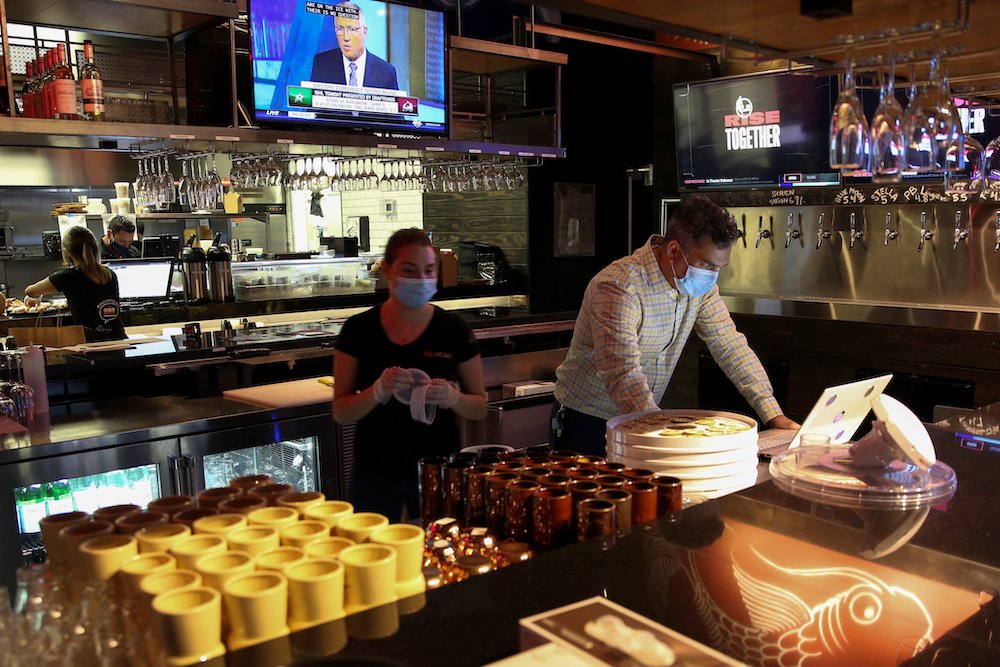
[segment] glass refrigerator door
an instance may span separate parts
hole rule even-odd
[[[151,499],[172,494],[171,459],[179,454],[178,438],[162,439],[107,447],[90,451],[61,454],[0,466],[0,586],[13,584],[15,569],[28,562],[44,560],[45,554],[39,531],[39,521],[46,515],[75,510],[91,512],[100,507],[118,504],[134,504],[145,507]]]
[[[284,420],[236,429],[180,438],[181,454],[195,459],[194,482],[197,490],[225,486],[235,477],[256,474],[269,474],[275,482],[288,483],[299,491],[320,491],[330,498],[340,497],[339,458],[335,453],[335,440],[332,420],[327,412],[321,415]]]
[[[160,479],[157,464],[148,464],[89,475],[51,480],[14,488],[13,492],[22,554],[26,562],[43,560],[44,551],[40,538],[39,520],[49,515],[74,511],[92,513],[99,508],[121,504],[134,504],[144,507],[152,500],[160,497]]]

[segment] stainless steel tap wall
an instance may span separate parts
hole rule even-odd
[[[934,325],[933,319],[950,320],[949,328],[1000,329],[1000,251],[995,249],[999,241],[997,205],[940,203],[879,206],[733,207],[729,209],[742,228],[745,220],[745,238],[735,244],[730,265],[721,272],[720,289],[734,311],[794,314],[796,304],[810,304],[814,316],[875,321],[889,316],[872,317],[871,309],[903,309],[890,319],[916,324]],[[939,314],[926,321],[913,317],[913,311],[933,311]],[[934,234],[921,244],[922,213],[925,232]],[[851,248],[851,215],[854,219],[855,240]],[[959,232],[956,238],[956,215],[960,215]],[[983,326],[983,318],[999,323]],[[792,234],[787,234],[790,214]],[[887,215],[890,235],[886,235]],[[829,231],[829,239],[819,232]]]

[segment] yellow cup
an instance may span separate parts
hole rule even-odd
[[[224,597],[231,628],[227,641],[230,651],[275,639],[288,634],[287,618],[288,600],[288,584],[286,579],[280,572],[258,572],[234,577],[224,584]]]
[[[319,492],[291,492],[278,497],[277,502],[278,506],[290,507],[298,511],[300,518],[304,518],[305,511],[309,508],[325,501],[325,495]]]
[[[329,528],[333,529],[341,519],[354,513],[354,508],[352,504],[345,501],[333,500],[318,503],[307,508],[304,513],[304,518],[311,520],[323,521]]]
[[[245,516],[233,513],[234,514],[218,514],[213,516],[209,516],[196,520],[192,525],[194,534],[213,534],[225,536],[234,531],[247,526],[247,520]]]
[[[139,589],[149,604],[154,598],[162,593],[170,591],[200,587],[203,583],[201,575],[194,571],[182,569],[156,573],[145,576],[139,583]]]
[[[216,508],[222,502],[239,496],[242,492],[238,489],[234,487],[218,487],[206,489],[198,493],[196,497],[198,506],[204,508]]]
[[[127,589],[135,595],[139,595],[141,591],[140,584],[145,577],[152,574],[175,571],[177,566],[175,557],[167,553],[155,552],[140,554],[122,563],[121,570]]]
[[[40,527],[42,539],[45,547],[50,565],[59,566],[67,564],[68,559],[60,534],[63,529],[85,524],[90,522],[90,516],[85,512],[74,511],[70,512],[55,514],[44,517],[40,520]]]
[[[361,512],[342,518],[335,527],[337,536],[350,538],[358,544],[366,542],[372,532],[378,528],[388,525],[389,521],[387,517],[381,514],[369,512]]]
[[[348,615],[384,604],[396,601],[396,551],[391,547],[375,544],[359,544],[344,549],[339,554],[338,559],[345,568],[345,610]]]
[[[226,581],[237,576],[254,572],[254,558],[248,554],[236,551],[229,551],[222,553],[208,555],[200,558],[196,564],[196,571],[202,576],[204,584],[222,593]]]
[[[356,543],[348,538],[338,537],[330,537],[311,542],[305,547],[305,551],[307,558],[316,558],[335,559],[344,548],[354,545]]]
[[[422,572],[425,535],[423,529],[419,526],[408,524],[393,524],[375,530],[369,538],[371,543],[380,544],[393,548],[397,554],[396,593],[398,598],[404,598],[416,595],[426,590],[426,583]]]
[[[195,587],[162,593],[154,598],[152,605],[163,634],[164,645],[171,665],[191,665],[213,659],[225,654],[225,648],[221,641],[221,596],[216,590],[206,587]]]
[[[250,525],[266,525],[274,527],[280,531],[284,527],[298,521],[298,513],[295,509],[287,507],[265,507],[260,509],[254,510],[246,515]]]
[[[66,561],[70,571],[80,575],[80,577],[87,577],[83,561],[79,555],[79,547],[83,542],[96,537],[114,534],[114,527],[112,523],[105,521],[91,521],[91,522],[65,528],[60,533],[63,550],[66,555]]]
[[[306,559],[287,566],[283,572],[288,581],[290,600],[289,627],[295,631],[344,617],[344,567],[337,561],[322,559]]]
[[[118,573],[123,563],[138,554],[137,542],[133,536],[122,534],[113,534],[90,539],[80,544],[78,552],[84,564],[84,569],[92,579],[99,581],[108,581]]]
[[[187,525],[171,523],[163,525],[152,526],[138,530],[134,535],[139,542],[139,553],[160,552],[169,552],[172,546],[181,540],[191,535],[191,530]]]
[[[196,569],[195,564],[202,556],[225,552],[227,548],[225,539],[218,535],[194,535],[176,542],[171,549],[171,553],[178,560],[178,569]]]
[[[280,540],[278,530],[270,526],[250,526],[233,531],[225,536],[231,550],[243,552],[255,557],[266,551],[280,546]]]
[[[329,536],[329,529],[324,523],[317,521],[299,521],[282,528],[280,535],[281,542],[283,546],[295,546],[303,549],[310,543],[325,538]]]
[[[260,571],[273,571],[282,572],[289,564],[305,559],[305,553],[301,548],[287,546],[289,547],[280,547],[269,550],[258,555],[255,560],[256,569]]]

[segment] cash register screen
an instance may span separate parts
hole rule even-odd
[[[111,261],[106,264],[117,276],[119,287],[119,292],[121,300],[163,299],[168,297],[171,277],[171,261],[168,257],[161,259],[142,259],[115,261]]]

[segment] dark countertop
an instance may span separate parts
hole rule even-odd
[[[0,424],[0,465],[66,454],[73,454],[213,430],[238,427],[274,420],[276,411],[217,396],[198,398],[164,396],[144,398],[126,398],[53,407],[47,419],[38,417],[31,431],[22,431],[17,425],[7,421]],[[330,410],[327,404],[280,409],[281,417],[295,417]]]
[[[1000,665],[1000,625],[1000,610],[996,599],[980,608],[979,592],[1000,588],[1000,526],[996,523],[995,479],[1000,466],[1000,452],[970,450],[956,443],[954,429],[931,428],[939,457],[957,470],[959,485],[955,497],[932,508],[913,538],[888,554],[896,528],[919,516],[909,512],[849,510],[806,501],[781,492],[771,482],[685,510],[678,521],[663,520],[639,527],[609,546],[596,540],[544,553],[527,562],[323,626],[228,657],[228,665],[280,664],[278,656],[293,655],[295,664],[482,665],[519,651],[518,619],[593,596],[602,596],[751,664],[761,664],[764,656],[782,656],[782,664],[827,665],[896,665],[903,640],[922,636],[935,642],[911,664],[930,664],[934,654],[962,659],[945,664]],[[416,613],[400,613],[403,608],[423,605]]]

